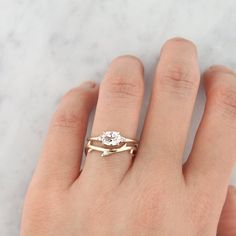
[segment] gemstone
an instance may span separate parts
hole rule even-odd
[[[98,140],[101,141],[102,141],[103,144],[109,146],[116,146],[121,144],[124,140],[125,142],[125,139],[119,132],[115,131],[105,131],[107,132],[103,132],[103,134],[99,136]]]

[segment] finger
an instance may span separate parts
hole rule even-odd
[[[218,231],[217,236],[235,236],[236,234],[236,188],[232,186],[231,185],[228,189],[228,192],[223,209],[221,215],[220,220],[218,226]]]
[[[175,38],[166,42],[162,49],[159,63],[157,67],[155,79],[153,87],[152,96],[144,129],[141,140],[141,145],[139,149],[139,155],[135,162],[140,163],[140,166],[143,170],[143,164],[147,164],[156,169],[159,166],[164,166],[168,169],[174,166],[174,168],[182,171],[182,156],[184,149],[193,109],[199,85],[199,69],[197,61],[197,56],[196,49],[192,42],[179,38]],[[141,157],[145,155],[145,158]]]
[[[44,147],[33,181],[46,186],[67,187],[74,181],[79,173],[82,153],[83,151],[84,137],[86,133],[87,125],[89,114],[97,99],[98,87],[94,82],[86,82],[78,88],[72,90],[65,95],[60,103],[51,123]],[[39,186],[36,183],[35,186]]]
[[[223,190],[227,187],[229,179],[236,157],[235,141],[236,139],[236,76],[233,71],[222,66],[215,66],[206,71],[205,75],[204,75],[207,99],[206,105],[203,117],[196,136],[191,154],[184,167],[185,177],[187,183],[196,185],[198,189],[200,186],[207,185],[207,193],[214,193],[214,198],[218,196],[222,198],[225,195]]]
[[[136,58],[129,56],[123,56],[114,60],[109,67],[104,79],[101,83],[98,101],[92,132],[92,136],[97,136],[103,133],[103,131],[119,131],[123,136],[134,139],[136,138],[136,133],[138,125],[140,109],[142,102],[144,86],[143,81],[143,67],[140,61]],[[93,173],[93,177],[98,175],[100,179],[105,179],[108,181],[120,181],[132,162],[132,158],[129,152],[125,152],[113,154],[111,156],[101,157],[101,152],[93,151],[86,157],[85,165],[81,176],[88,172],[89,174]]]

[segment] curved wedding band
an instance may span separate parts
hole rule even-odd
[[[129,151],[129,152],[133,158],[134,157],[137,151],[138,146],[138,142],[136,140],[123,137],[119,132],[115,131],[107,131],[102,134],[98,136],[87,138],[88,142],[85,148],[85,153],[86,155],[90,152],[95,151],[101,152],[101,156],[103,157],[108,156],[115,153],[121,153],[119,152]],[[94,144],[96,143],[94,142],[98,142],[103,145],[102,146]]]

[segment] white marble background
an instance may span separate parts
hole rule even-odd
[[[65,0],[0,0],[0,236],[15,236],[19,234],[19,225],[24,195],[36,163],[51,114],[54,110],[59,99],[69,88],[76,86],[83,81],[90,79],[100,81],[106,67],[113,57],[122,54],[133,54],[141,58],[146,68],[146,86],[147,84],[144,112],[146,107],[155,64],[159,54],[160,47],[166,39],[175,36],[187,37],[195,42],[199,49],[199,59],[201,70],[214,63],[222,63],[236,69],[236,15],[236,0],[200,0],[196,1],[180,0]],[[204,94],[201,88],[194,115],[194,120],[186,153],[187,154],[204,105]],[[231,182],[236,184],[236,170]]]

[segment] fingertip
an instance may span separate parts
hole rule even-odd
[[[113,59],[107,70],[105,75],[105,79],[114,79],[114,77],[132,78],[137,80],[142,81],[143,80],[144,72],[144,68],[143,64],[140,59],[134,56],[130,55],[123,55]]]
[[[196,58],[197,56],[197,48],[195,44],[191,41],[187,39],[180,37],[175,37],[167,40],[164,44],[161,49],[161,53],[162,55],[164,51],[168,53],[169,54],[174,54],[178,55],[178,56],[182,54],[183,56],[187,51],[188,57],[189,58],[190,58],[189,56],[193,56],[193,58]],[[181,54],[177,53],[179,51],[181,51]]]
[[[89,80],[84,82],[80,85],[80,88],[89,90],[93,90],[99,87],[98,86],[98,85],[95,81]]]
[[[236,73],[231,69],[230,68],[223,65],[212,65],[205,71],[203,75],[205,88],[208,90],[214,85],[215,88],[215,85],[222,84],[223,84],[230,80],[233,76],[233,79],[235,79]]]
[[[225,73],[230,73],[234,74],[234,71],[228,67],[224,65],[218,64],[217,64],[210,66],[205,72],[205,74],[210,73],[218,72]]]
[[[78,103],[80,99],[85,100],[90,100],[94,101],[97,100],[99,85],[94,81],[85,81],[77,87],[75,87],[71,89],[64,94],[61,99],[61,101],[59,104],[59,106],[63,104],[68,104],[72,105],[74,103]]]
[[[130,55],[126,54],[128,55],[123,55],[119,56],[114,59],[113,60],[110,65],[111,67],[112,65],[113,67],[114,63],[117,68],[117,65],[121,64],[123,68],[128,67],[134,67],[138,69],[139,69],[142,74],[144,73],[144,66],[141,60],[137,57],[133,55]]]

